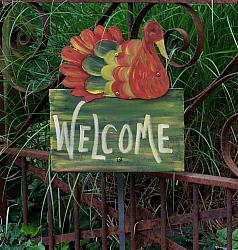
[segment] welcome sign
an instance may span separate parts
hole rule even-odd
[[[103,98],[90,102],[86,102],[84,98],[76,97],[71,95],[71,90],[61,89],[50,90],[50,123],[51,145],[51,162],[52,170],[57,171],[83,171],[87,172],[91,171],[104,172],[148,172],[171,171],[184,171],[184,122],[183,93],[183,89],[170,89],[166,95],[157,99],[149,100],[124,100],[116,98]]]

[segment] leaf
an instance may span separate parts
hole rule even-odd
[[[45,246],[40,242],[36,245],[28,247],[29,250],[45,250]]]
[[[83,247],[87,245],[88,243],[89,245],[90,240],[86,239],[88,240],[83,239],[85,240],[80,240],[80,246]]]
[[[9,240],[10,244],[10,245],[14,245],[17,242],[21,241],[24,237],[23,233],[20,228],[19,225],[15,224],[10,224],[9,223],[8,228],[6,239]]]
[[[238,241],[232,241],[232,249],[237,249],[238,247]]]
[[[216,243],[214,242],[212,243],[203,250],[216,250]]]
[[[101,76],[101,69],[106,65],[105,61],[101,58],[96,56],[89,56],[83,60],[82,65],[83,70],[84,70],[89,74],[95,76]]]
[[[100,243],[98,242],[95,242],[91,243],[86,246],[86,250],[99,250],[100,248]]]
[[[69,243],[63,243],[62,245],[61,243],[59,250],[69,250],[70,248]]]
[[[82,230],[86,230],[90,228],[90,224],[88,216],[84,213],[80,215],[80,229]]]
[[[224,228],[216,231],[218,232],[216,233],[218,240],[226,240],[227,238],[227,230],[228,229]]]
[[[237,228],[233,231],[232,235],[232,239],[236,241],[238,241],[238,228]]]
[[[109,41],[102,41],[98,42],[95,46],[95,47],[94,51],[96,55],[102,58],[104,58],[108,52],[112,50],[116,50],[116,45],[117,47],[116,43]]]
[[[25,242],[20,245],[20,249],[22,250],[29,249],[29,247],[30,247],[34,244],[32,240],[29,240]]]
[[[22,250],[27,249],[28,245],[28,242],[26,242],[22,243],[19,247],[19,250]]]
[[[55,250],[69,250],[70,248],[70,244],[68,243],[59,243],[61,244],[57,244]]]
[[[39,231],[39,228],[32,227],[24,224],[23,223],[21,231],[27,236],[28,235],[32,236],[33,237],[37,235]]]
[[[224,229],[218,230],[216,234],[217,238],[217,242],[218,241],[220,245],[224,246],[227,242],[227,230],[225,227]]]

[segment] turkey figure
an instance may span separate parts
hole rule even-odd
[[[83,97],[87,102],[95,99],[107,97],[117,97],[123,99],[154,99],[165,95],[169,89],[169,79],[165,69],[154,47],[156,43],[163,57],[168,58],[164,44],[163,31],[158,22],[150,21],[144,27],[142,33],[142,40],[134,39],[126,41],[123,40],[121,31],[116,27],[112,27],[107,30],[102,25],[97,25],[93,31],[89,30],[83,30],[79,36],[72,37],[70,41],[71,45],[63,48],[61,53],[64,63],[60,65],[60,72],[66,76],[63,82],[64,86],[72,89],[72,95]]]

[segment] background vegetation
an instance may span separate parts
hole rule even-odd
[[[4,87],[5,115],[0,120],[5,126],[5,133],[0,139],[7,144],[10,144],[26,118],[32,111],[33,107],[43,98],[44,93],[36,92],[50,84],[53,78],[59,76],[58,68],[61,61],[60,53],[63,46],[69,45],[69,38],[80,33],[84,28],[93,28],[96,22],[109,6],[109,4],[59,3],[41,3],[49,22],[50,34],[46,49],[40,53],[35,53],[41,41],[43,27],[38,16],[35,11],[29,4],[23,3],[11,4],[1,9],[1,19],[4,29],[4,43],[2,59],[2,70],[7,69],[11,74],[12,81],[18,85],[26,88],[27,92],[23,94],[14,91],[9,81],[0,80]],[[204,25],[205,33],[205,44],[201,57],[192,67],[174,69],[170,64],[167,68],[172,88],[184,88],[186,101],[196,95],[216,79],[230,60],[238,53],[238,31],[237,20],[238,6],[229,4],[225,5],[192,5],[198,13]],[[185,130],[186,158],[186,171],[226,176],[230,176],[230,171],[224,163],[220,154],[220,134],[222,126],[229,116],[238,112],[238,81],[234,79],[224,84],[198,108]],[[21,202],[19,169],[15,166],[14,161],[7,164],[7,186],[5,191],[8,201],[7,226],[0,226],[0,249],[44,249],[43,244],[37,244],[27,239],[31,236],[45,236],[47,227],[45,198],[46,189],[42,182],[29,175],[29,219],[31,223],[29,228],[22,227],[22,206]],[[191,42],[189,49],[184,52],[178,52],[178,46],[166,45],[172,59],[180,63],[187,62],[194,52],[196,43],[196,32],[191,17],[179,6],[175,4],[159,4],[154,6],[145,18],[142,25],[151,19],[159,21],[165,30],[179,27],[184,29],[190,34]],[[49,151],[49,106],[47,105],[27,131],[18,138],[16,145],[22,148],[45,150]],[[158,179],[138,176],[136,183],[137,206],[143,208],[147,208],[154,216],[158,216],[160,203],[159,196]],[[187,184],[170,181],[167,187],[168,197],[168,213],[182,213],[191,211],[191,189]],[[58,233],[72,231],[72,200],[58,190],[54,190],[54,222],[58,228]],[[223,220],[206,224],[201,232],[201,248],[213,249],[217,245],[224,246],[226,242],[226,235],[220,229],[225,228]],[[224,190],[215,188],[200,188],[201,209],[215,208],[224,205]],[[124,38],[127,39],[127,4],[121,4],[108,21],[107,26],[118,25],[123,32]],[[97,197],[99,193],[98,174],[79,174],[81,190]],[[95,228],[100,226],[100,220],[97,213],[90,207],[81,207],[81,229]],[[12,45],[11,40],[17,26],[23,31],[22,40],[33,36],[35,41],[28,46],[20,43],[15,44],[15,49],[9,49]],[[182,228],[178,236],[171,234],[176,241],[188,248],[191,244],[191,228]],[[116,193],[114,176],[110,176],[108,180],[107,200],[109,205],[116,207]],[[99,242],[95,241],[84,241],[84,249],[100,249]],[[27,159],[40,168],[48,168],[48,162]],[[111,249],[118,249],[118,239],[114,237],[110,239]],[[141,3],[136,3],[134,9],[135,17],[145,5]],[[69,181],[68,174],[52,174]],[[57,247],[61,249],[70,249],[69,243]],[[234,157],[237,162],[237,148],[234,148]],[[181,37],[174,32],[173,37],[181,40]],[[128,192],[126,192],[126,204],[129,204]],[[114,225],[115,221],[110,219],[109,224]],[[231,140],[235,142],[235,131]],[[57,207],[60,201],[61,210]],[[234,233],[234,241],[238,237]],[[185,102],[185,109],[189,103]]]

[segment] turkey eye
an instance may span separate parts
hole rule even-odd
[[[150,34],[151,36],[156,35],[156,32],[155,31],[151,31]]]
[[[151,33],[155,34],[156,33],[156,29],[154,28],[152,28],[151,31]]]

